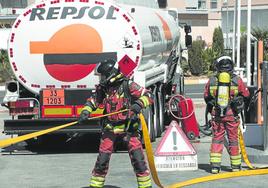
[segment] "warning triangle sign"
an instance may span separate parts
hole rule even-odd
[[[157,147],[155,154],[156,156],[185,155],[192,155],[196,154],[196,152],[192,145],[189,141],[187,137],[179,126],[177,122],[173,120],[170,124],[158,146]]]

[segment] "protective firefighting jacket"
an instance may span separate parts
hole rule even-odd
[[[229,93],[230,100],[229,98],[230,103],[226,110],[225,115],[226,116],[236,116],[238,115],[232,107],[231,103],[232,104],[238,96],[242,96],[245,98],[249,97],[249,92],[247,88],[244,84],[242,79],[236,75],[234,74],[231,75],[230,94]],[[211,77],[205,87],[204,98],[207,104],[212,105],[211,113],[214,117],[217,113],[216,112],[215,106],[216,106],[215,102],[217,97],[218,89],[218,77],[216,76],[212,76],[214,77]]]
[[[86,110],[90,113],[96,109],[96,107],[103,106],[104,108],[104,113],[106,114],[126,109],[129,109],[132,104],[135,103],[140,104],[141,108],[145,108],[153,103],[153,98],[152,93],[148,90],[140,86],[133,81],[126,79],[113,85],[107,85],[105,86],[100,84],[96,86],[96,97],[92,100],[88,100],[85,106],[82,110]],[[109,116],[104,121],[106,125],[111,127],[115,125],[120,128],[120,126],[125,127],[125,121],[129,120],[133,114],[130,110],[125,112]]]

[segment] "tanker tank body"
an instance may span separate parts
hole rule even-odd
[[[95,95],[94,86],[99,83],[100,76],[95,74],[94,69],[98,63],[108,58],[112,58],[117,61],[117,65],[123,73],[143,86],[154,91],[155,97],[154,106],[143,111],[148,125],[152,141],[156,136],[160,136],[164,126],[165,98],[170,95],[174,77],[180,58],[180,34],[177,20],[164,9],[160,9],[158,3],[154,0],[132,0],[98,1],[76,0],[72,1],[58,0],[47,0],[33,5],[25,9],[24,13],[17,18],[10,33],[8,48],[10,64],[17,79],[6,84],[6,93],[3,103],[9,110],[12,119],[4,120],[4,133],[21,135],[77,120],[86,99]],[[95,120],[83,125],[77,125],[61,130],[56,133],[66,133],[70,134],[77,133],[100,132],[99,120]],[[102,114],[103,110],[99,108],[92,116]],[[166,0],[159,0],[160,4],[165,4]]]

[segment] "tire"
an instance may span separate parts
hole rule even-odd
[[[182,75],[184,74],[180,75],[180,94],[183,95],[184,95],[185,88],[184,83],[184,75]]]
[[[157,93],[158,102],[159,116],[159,125],[161,129],[161,133],[164,132],[165,128],[164,120],[165,114],[164,104],[164,100],[162,90],[161,88],[163,87],[161,85]]]
[[[154,97],[154,102],[152,107],[153,111],[153,112],[154,128],[156,137],[160,137],[162,132],[160,125],[159,116],[158,98],[159,97]],[[154,96],[157,96],[158,90],[158,89],[159,88],[155,87],[153,92]]]
[[[151,107],[147,107],[144,111],[143,109],[143,114],[146,122],[147,124],[148,130],[150,137],[151,142],[154,142],[155,140],[155,133],[153,119],[153,115]]]
[[[187,136],[189,140],[194,140],[195,139],[195,135],[194,132],[191,131],[187,133]]]

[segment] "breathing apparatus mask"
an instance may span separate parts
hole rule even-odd
[[[123,76],[120,72],[119,69],[115,68],[116,61],[112,59],[107,59],[99,64],[96,69],[97,73],[101,75],[101,85],[111,85],[115,83],[120,80]]]
[[[217,71],[217,72],[221,73],[219,72],[229,72],[229,73],[233,72],[234,66],[234,64],[232,60],[229,56],[223,56],[219,58],[215,61],[215,67]]]

